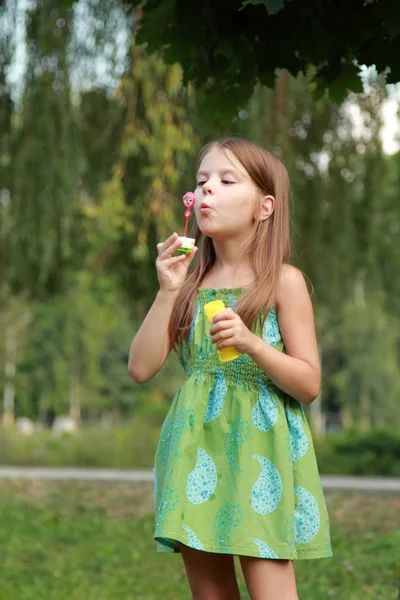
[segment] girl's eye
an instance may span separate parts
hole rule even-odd
[[[225,184],[233,184],[237,182],[226,180],[222,180],[222,183]],[[197,186],[201,186],[205,184],[207,182],[205,181],[198,181],[197,184]]]

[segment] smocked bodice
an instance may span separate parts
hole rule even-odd
[[[193,377],[198,380],[202,380],[219,377],[224,379],[227,383],[231,382],[247,387],[252,384],[259,384],[261,380],[268,383],[268,377],[247,354],[243,354],[235,360],[228,362],[220,362],[215,345],[211,343],[211,338],[209,333],[210,325],[204,313],[204,305],[215,300],[222,300],[226,307],[230,307],[234,310],[237,302],[243,292],[243,288],[199,288],[196,300],[194,316],[187,339],[180,346],[179,357],[187,377]],[[278,350],[282,351],[284,346],[279,327],[276,309],[271,309],[264,323],[265,311],[259,313],[253,327],[253,332]]]

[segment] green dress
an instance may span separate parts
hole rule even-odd
[[[276,387],[248,355],[242,355],[232,362],[221,362],[209,334],[209,325],[204,313],[204,304],[219,299],[233,308],[243,289],[227,289],[199,288],[194,317],[188,338],[179,348],[179,354],[187,379],[175,396],[161,430],[154,466],[155,534],[157,550],[179,552],[179,542],[202,551],[278,559],[299,559],[328,557],[332,555],[329,528],[329,521],[310,432],[301,404]],[[253,331],[278,350],[284,351],[276,310],[272,309],[263,325],[263,313],[258,315]]]

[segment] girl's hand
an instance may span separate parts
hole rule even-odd
[[[184,253],[173,258],[173,254],[183,243],[176,232],[163,243],[157,244],[158,257],[156,261],[157,274],[160,286],[160,290],[170,292],[174,292],[179,291],[185,280],[188,268],[197,251],[196,246],[191,253]]]
[[[215,315],[211,323],[210,332],[212,343],[217,344],[217,349],[220,350],[226,347],[233,346],[241,353],[249,353],[258,339],[246,326],[238,315],[230,308],[229,308]]]

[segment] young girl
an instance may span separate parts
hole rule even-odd
[[[208,144],[200,153],[196,192],[196,245],[192,255],[172,256],[181,243],[176,233],[158,246],[157,271],[160,288],[154,303],[132,343],[128,368],[136,382],[148,381],[161,369],[171,349],[177,350],[186,374],[186,381],[177,393],[163,425],[155,459],[155,538],[159,551],[181,552],[193,597],[197,600],[236,600],[240,598],[232,556],[238,555],[251,600],[297,600],[293,560],[331,557],[329,524],[310,432],[303,410],[320,392],[320,368],[311,301],[302,273],[288,264],[290,255],[288,195],[288,176],[282,163],[270,153],[247,140],[232,138]],[[204,313],[204,304],[220,298],[227,308],[215,316],[210,327]],[[241,357],[229,362],[220,361],[216,350],[232,346],[237,349]]]

